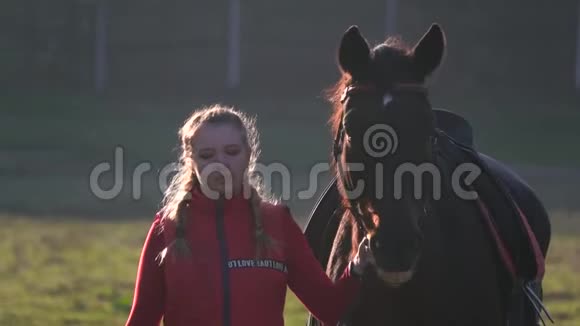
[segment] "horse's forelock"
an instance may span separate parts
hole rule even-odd
[[[397,51],[404,55],[410,55],[412,51],[412,49],[409,45],[405,43],[401,36],[397,35],[395,36],[390,36],[382,43],[376,46],[373,50],[373,52],[374,52],[381,49],[382,48],[389,48],[389,49]]]

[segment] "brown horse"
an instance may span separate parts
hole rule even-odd
[[[332,91],[334,111],[331,121],[335,138],[334,157],[335,183],[330,185],[311,216],[306,231],[310,244],[332,279],[338,278],[356,251],[357,245],[365,235],[369,239],[377,265],[364,273],[362,291],[345,320],[346,325],[452,325],[465,326],[511,325],[536,325],[541,307],[541,279],[543,275],[543,262],[550,240],[550,225],[546,211],[532,190],[516,175],[504,165],[451,137],[453,130],[443,131],[429,100],[424,81],[441,63],[445,48],[445,34],[435,23],[414,47],[406,47],[401,41],[392,38],[371,49],[356,26],[349,28],[342,37],[337,59],[343,76]],[[474,180],[456,173],[460,168],[467,172],[479,169],[480,175]],[[528,233],[521,233],[522,225],[529,226]],[[512,217],[518,211],[522,221]],[[526,242],[526,234],[535,241]],[[311,316],[310,325],[318,323]]]

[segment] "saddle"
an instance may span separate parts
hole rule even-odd
[[[540,281],[543,277],[545,269],[545,261],[538,242],[526,216],[505,183],[518,183],[523,182],[510,170],[505,166],[497,161],[474,150],[472,146],[472,137],[466,136],[467,127],[463,127],[460,134],[456,134],[458,141],[442,129],[438,130],[439,136],[437,144],[441,156],[452,169],[463,163],[473,163],[481,169],[481,173],[470,187],[478,194],[476,201],[480,209],[482,217],[488,228],[497,250],[505,267],[513,279],[522,279],[526,281]]]
[[[436,123],[436,131],[438,135],[437,148],[438,156],[452,168],[467,162],[475,164],[481,169],[481,173],[470,187],[478,194],[477,203],[480,209],[482,218],[496,249],[504,270],[508,272],[514,287],[512,294],[512,308],[516,304],[520,306],[526,299],[530,304],[523,304],[532,308],[537,318],[543,310],[551,321],[552,320],[541,301],[541,283],[545,270],[545,260],[535,233],[527,216],[520,207],[520,203],[514,198],[514,192],[530,194],[537,201],[528,185],[506,166],[490,157],[475,151],[473,132],[469,122],[462,117],[450,111],[442,109],[433,109]],[[340,200],[336,185],[336,179],[334,178],[319,199],[310,215],[305,232],[310,244],[321,264],[325,267],[330,249],[328,238],[334,236],[337,229],[340,215],[337,207]],[[508,325],[525,324],[523,320],[528,318],[522,316],[522,311],[510,314]],[[333,212],[322,219],[313,219],[319,210],[326,212]]]
[[[472,130],[467,121],[451,112],[436,110],[438,141],[437,145],[440,157],[454,168],[463,163],[471,163],[478,166],[481,172],[470,188],[476,192],[478,197],[476,201],[485,225],[494,244],[504,269],[508,272],[512,282],[512,290],[507,325],[520,325],[537,324],[538,318],[545,324],[541,316],[543,311],[553,324],[553,319],[543,304],[541,283],[545,272],[545,258],[536,234],[532,226],[536,225],[530,215],[526,215],[520,205],[529,204],[541,205],[531,189],[516,173],[500,162],[475,150],[473,144]]]

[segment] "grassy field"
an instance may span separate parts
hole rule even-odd
[[[38,219],[16,216],[3,216],[0,220],[2,227],[0,231],[0,325],[20,326],[83,325],[123,325],[131,305],[133,285],[140,248],[150,221],[126,221],[122,222],[74,220],[54,218]],[[549,256],[545,287],[547,305],[560,326],[580,325],[580,216],[555,213],[554,218],[554,239]],[[289,290],[285,314],[286,326],[304,325],[306,318],[305,309]]]

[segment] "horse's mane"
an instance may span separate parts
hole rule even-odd
[[[332,112],[330,118],[328,122],[331,128],[332,135],[335,135],[341,122],[342,104],[340,100],[345,89],[350,85],[352,81],[352,77],[347,73],[343,72],[340,79],[335,84],[325,91],[326,98],[332,106]]]
[[[332,104],[332,113],[328,122],[331,127],[332,135],[336,134],[339,125],[341,121],[342,105],[340,101],[345,89],[352,83],[352,78],[349,73],[342,72],[339,80],[333,85],[325,91],[325,98]],[[404,42],[400,36],[389,36],[384,42],[377,45],[371,50],[371,55],[375,56],[379,53],[385,50],[393,50],[400,53],[405,56],[411,55],[412,49],[407,45]]]

